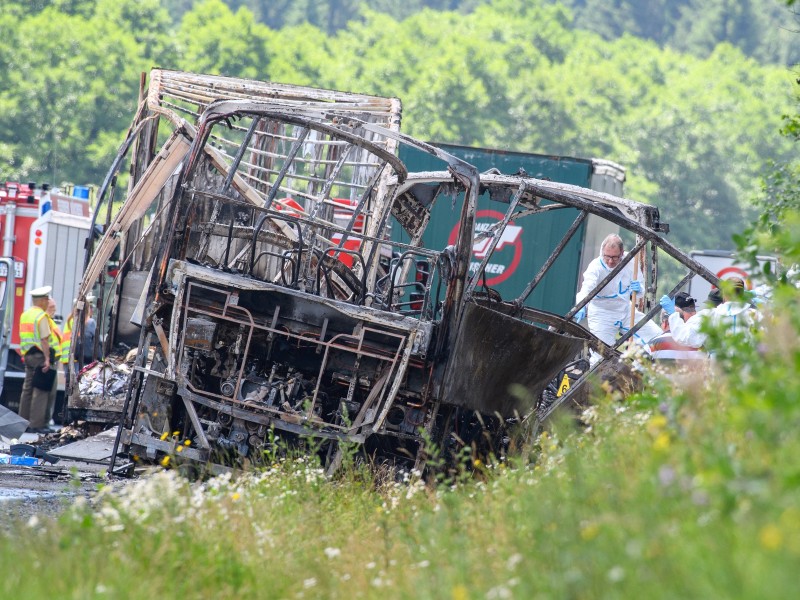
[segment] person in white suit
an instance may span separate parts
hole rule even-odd
[[[604,343],[613,346],[618,335],[626,333],[631,327],[632,292],[642,293],[643,289],[641,282],[633,278],[633,263],[628,263],[586,306],[576,313],[574,319],[579,322],[586,318],[589,330]],[[581,288],[576,296],[576,303],[581,302],[597,284],[619,265],[625,255],[623,241],[617,234],[611,234],[604,239],[600,247],[600,254],[590,262],[583,275]],[[649,340],[661,333],[661,329],[653,322],[647,322],[632,337],[646,348]],[[635,311],[636,323],[644,316],[641,312]]]
[[[707,301],[708,308],[701,310],[684,321],[680,311],[676,311],[675,301],[667,296],[663,296],[660,300],[661,307],[669,314],[669,321],[674,339],[680,343],[696,348],[700,348],[706,343],[707,335],[702,329],[703,324],[707,322],[714,326],[724,326],[729,333],[742,333],[749,335],[756,329],[761,320],[761,315],[746,298],[744,281],[738,278],[728,279],[727,290],[722,292],[722,299],[718,290],[712,290]]]

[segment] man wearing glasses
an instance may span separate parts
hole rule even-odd
[[[575,315],[574,319],[580,323],[586,316],[589,330],[604,343],[613,346],[618,335],[629,331],[631,323],[631,292],[642,293],[643,289],[640,281],[633,279],[633,265],[629,262],[590,302]],[[597,284],[616,268],[625,255],[623,241],[617,234],[611,234],[602,241],[600,255],[591,261],[583,275],[581,288],[576,297],[576,302],[581,302]],[[633,336],[635,340],[645,346],[649,340],[662,332],[655,323],[647,322]],[[636,321],[644,316],[636,310]]]

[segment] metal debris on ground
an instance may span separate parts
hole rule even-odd
[[[96,361],[83,368],[77,375],[77,385],[73,386],[75,393],[70,404],[70,421],[74,422],[78,420],[105,423],[113,422],[119,418],[120,408],[124,401],[130,379],[135,352],[126,348],[109,354],[105,359]]]
[[[18,438],[25,432],[28,425],[28,421],[20,416],[15,412],[0,404],[0,436],[10,439]]]
[[[83,438],[76,439],[67,443],[61,443],[58,447],[51,450],[50,453],[55,457],[67,459],[77,460],[90,463],[99,463],[108,464],[113,448],[116,437],[117,428],[112,428],[91,436],[84,435]]]
[[[80,394],[88,396],[120,396],[124,397],[132,370],[126,363],[116,363],[109,360],[95,362],[87,367],[80,375],[79,386]]]

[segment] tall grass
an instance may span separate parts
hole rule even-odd
[[[235,478],[224,476],[193,484],[168,469],[117,488],[109,485],[89,504],[70,507],[57,521],[20,523],[17,531],[0,539],[0,595],[4,598],[571,598],[787,598],[796,595],[800,558],[800,349],[800,308],[794,288],[779,289],[763,338],[756,342],[715,336],[712,342],[717,357],[712,366],[679,375],[648,372],[645,392],[627,400],[608,394],[581,416],[580,426],[566,414],[549,428],[523,458],[470,465],[471,477],[433,487],[411,472],[402,483],[351,468],[337,481],[328,481],[311,458],[282,459],[259,472]]]

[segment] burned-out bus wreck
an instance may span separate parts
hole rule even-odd
[[[331,473],[340,464],[344,442],[376,461],[412,465],[424,460],[428,440],[450,453],[463,444],[498,452],[510,423],[542,421],[595,373],[617,372],[625,336],[610,348],[571,319],[607,282],[563,315],[526,304],[586,218],[606,219],[636,242],[614,274],[636,257],[646,284],[640,306],[645,314],[633,331],[660,310],[655,298],[660,254],[684,265],[688,273],[675,292],[696,272],[714,281],[714,276],[664,240],[658,209],[608,194],[520,175],[480,174],[471,164],[399,132],[400,106],[397,100],[250,81],[155,70],[127,138],[98,196],[111,206],[117,173],[130,155],[130,181],[122,209],[106,218],[105,235],[93,245],[78,300],[78,324],[113,252],[119,252],[120,273],[114,286],[102,285],[99,328],[105,332],[105,353],[124,342],[136,350],[126,394],[112,402],[102,394],[87,398],[76,381],[68,393],[73,416],[111,415],[120,422],[112,467],[126,467],[134,456],[155,460],[175,452],[176,441],[184,442],[180,458],[222,467],[257,458],[270,443],[302,444],[309,439]],[[483,271],[505,227],[563,210],[574,212],[574,221],[516,298],[504,298],[485,285]],[[461,207],[458,234],[448,247],[430,248],[422,243],[434,203],[456,203]],[[554,402],[542,403],[543,391],[566,366],[591,350],[601,359]],[[441,159],[441,171],[410,174],[396,155],[399,144],[407,144]],[[475,207],[481,195],[488,195],[505,213],[495,227],[475,233]],[[469,267],[474,244],[489,242],[478,269]],[[401,244],[388,230],[400,226],[411,240]],[[72,350],[81,346],[81,326],[77,326]]]

